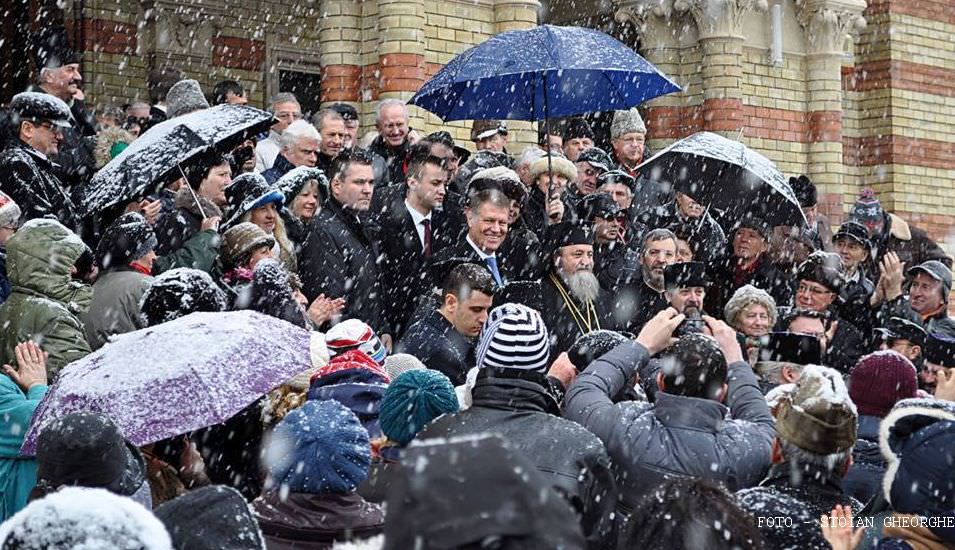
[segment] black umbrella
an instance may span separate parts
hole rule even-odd
[[[757,210],[769,225],[805,226],[806,221],[797,199],[787,181],[771,160],[740,143],[709,132],[699,132],[674,143],[636,168],[653,180],[671,184],[672,188],[711,208],[722,210],[729,216],[739,217]]]
[[[165,121],[151,128],[94,175],[82,202],[83,215],[88,215],[121,203],[136,200],[155,191],[164,183],[181,176],[181,168],[185,166],[202,151],[212,147],[227,152],[249,137],[268,129],[276,121],[270,113],[249,106],[224,104],[191,113]]]

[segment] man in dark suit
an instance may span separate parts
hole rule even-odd
[[[409,161],[406,176],[404,199],[399,202],[395,201],[387,209],[383,209],[377,217],[381,237],[379,245],[383,257],[381,279],[386,299],[385,303],[387,315],[397,338],[406,329],[414,309],[416,298],[430,291],[425,263],[436,253],[451,245],[456,239],[456,232],[452,229],[453,222],[442,206],[446,193],[449,175],[442,159],[431,155],[426,149]]]

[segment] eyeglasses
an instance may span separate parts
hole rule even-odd
[[[52,122],[45,120],[37,120],[33,119],[35,120],[30,120],[31,124],[37,127],[41,127],[51,132],[57,133],[62,131]]]
[[[614,213],[610,212],[605,212],[597,214],[597,217],[609,221],[623,221],[627,219],[627,212],[619,212]]]
[[[823,296],[828,294],[832,294],[833,292],[827,289],[815,286],[811,286],[801,282],[797,288],[797,294],[803,294],[808,293],[813,296]]]

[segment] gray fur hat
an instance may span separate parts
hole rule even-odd
[[[611,127],[611,139],[615,140],[628,133],[635,133],[646,134],[647,130],[646,126],[637,108],[633,108],[623,111],[616,111],[613,117]]]
[[[196,80],[186,79],[178,82],[171,87],[166,97],[168,118],[172,118],[190,113],[199,110],[209,108],[209,104],[204,96],[200,86]]]
[[[746,307],[755,304],[761,305],[766,309],[769,316],[770,326],[775,326],[777,318],[777,311],[775,302],[771,295],[765,291],[754,286],[748,284],[737,289],[725,306],[724,311],[724,319],[726,323],[735,328],[739,328],[738,317]]]

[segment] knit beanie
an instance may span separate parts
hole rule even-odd
[[[777,311],[775,302],[771,295],[765,291],[747,283],[735,291],[733,295],[724,307],[724,320],[731,326],[738,329],[740,326],[738,317],[743,311],[747,307],[754,304],[763,306],[766,310],[768,314],[770,327],[775,326],[777,318]]]
[[[247,260],[247,256],[257,248],[262,247],[272,248],[275,243],[274,238],[265,233],[263,229],[251,222],[244,222],[231,227],[223,233],[220,254],[224,266],[227,270],[242,265]]]
[[[178,82],[172,86],[166,96],[167,110],[167,115],[169,119],[173,118],[210,107],[203,93],[199,84],[196,80],[186,79]]]
[[[22,214],[21,210],[14,200],[3,192],[0,192],[0,228],[9,227],[18,227]]]
[[[130,212],[122,215],[111,224],[104,233],[98,245],[96,253],[96,262],[103,269],[119,266],[124,266],[144,256],[157,247],[158,243],[157,238],[153,229],[142,215],[135,212]]]
[[[859,198],[855,203],[850,211],[849,218],[864,224],[867,222],[876,222],[883,219],[883,210],[880,201],[876,198],[874,190],[867,187],[861,193]]]
[[[637,108],[632,108],[628,110],[618,111],[614,112],[610,130],[612,140],[617,139],[629,133],[647,134],[647,129],[643,120]]]
[[[857,423],[857,412],[843,381],[841,374],[831,368],[814,365],[805,365],[798,383],[777,387],[781,394],[775,412],[777,433],[780,438],[806,451],[823,456],[845,451],[853,447],[856,441]]]
[[[576,181],[577,177],[577,170],[575,164],[563,156],[553,155],[550,156],[550,168],[554,176],[563,176],[570,182]],[[535,185],[540,175],[548,173],[548,154],[531,163],[529,170],[529,178]]]
[[[320,494],[350,494],[366,479],[371,462],[369,436],[355,415],[339,402],[332,400],[315,401],[309,400],[301,407],[290,412],[275,427],[265,452],[265,460],[273,486],[295,493]]]
[[[881,417],[885,417],[899,400],[916,397],[918,386],[916,368],[907,358],[892,350],[886,350],[872,353],[861,358],[851,372],[848,380],[850,397],[855,404],[860,414]]]
[[[258,550],[264,547],[264,541],[256,519],[244,497],[235,489],[222,485],[211,485],[192,490],[156,508],[154,512],[169,532],[175,549],[204,550],[215,550],[227,548],[231,550]]]
[[[170,321],[195,312],[224,312],[227,307],[225,295],[209,274],[199,270],[188,268],[177,268],[165,272],[154,278],[151,285],[147,288],[140,300],[140,317],[143,325],[147,327]]]
[[[405,372],[393,380],[385,392],[379,407],[379,423],[384,434],[390,440],[403,446],[411,442],[420,430],[439,416],[457,411],[459,404],[453,386],[447,376],[437,371],[425,369]]]
[[[416,357],[410,354],[402,353],[388,355],[384,362],[384,367],[392,381],[402,374],[409,371],[426,369],[427,367]]]
[[[374,331],[368,324],[356,319],[348,319],[333,326],[326,334],[326,341],[330,357],[333,358],[349,350],[357,349],[364,352],[379,364],[383,364],[388,352]]]
[[[507,303],[493,309],[480,335],[476,353],[476,365],[481,368],[508,368],[545,373],[549,365],[549,332],[539,312],[526,306],[512,303]]]

